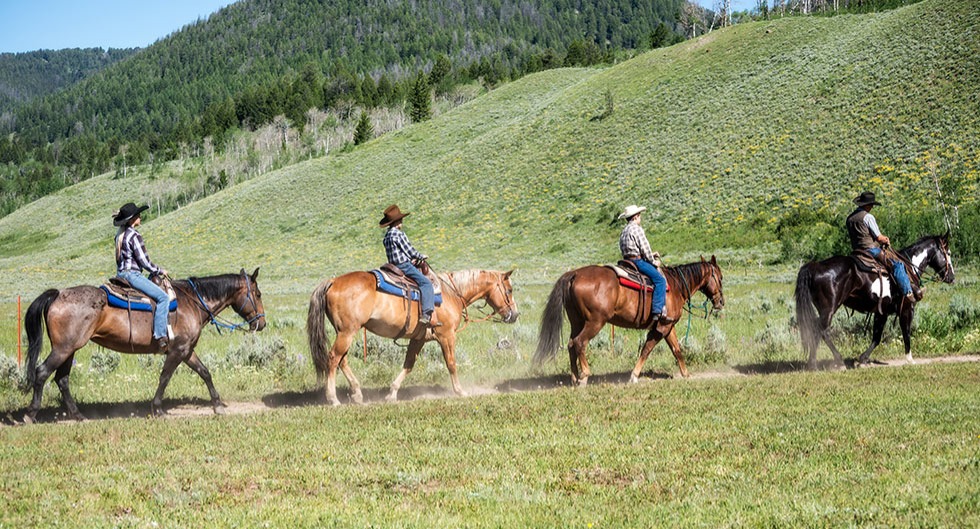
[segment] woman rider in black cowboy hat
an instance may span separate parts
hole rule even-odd
[[[113,222],[118,229],[115,239],[117,276],[128,281],[130,285],[149,296],[156,303],[153,316],[153,338],[156,345],[161,351],[166,351],[168,347],[167,319],[169,307],[169,297],[165,291],[141,274],[141,270],[147,270],[153,275],[168,276],[167,271],[151,262],[147,255],[143,237],[136,229],[141,223],[141,213],[150,207],[146,205],[139,207],[131,202],[123,205],[113,216]]]

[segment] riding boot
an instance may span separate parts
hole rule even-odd
[[[161,353],[166,353],[169,348],[169,341],[167,337],[160,337],[154,339],[155,344]]]

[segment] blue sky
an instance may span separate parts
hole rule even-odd
[[[207,16],[225,6],[231,4],[235,0],[0,0],[0,52],[23,52],[42,49],[83,48],[97,47],[106,48],[145,47],[190,23]],[[733,9],[738,10],[753,8],[758,0],[732,0]],[[701,5],[712,9],[718,4],[718,0],[695,0]]]
[[[106,48],[145,47],[177,30],[234,2],[234,0],[0,0],[0,52],[23,52],[42,49],[81,48],[97,47]]]

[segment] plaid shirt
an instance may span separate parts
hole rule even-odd
[[[397,265],[414,260],[420,260],[424,256],[412,246],[404,232],[395,227],[390,227],[386,233],[383,242],[385,249],[387,258],[390,263]]]
[[[619,244],[624,258],[628,256],[637,256],[650,263],[654,263],[654,256],[650,245],[642,227],[634,222],[628,222],[621,233]]]
[[[144,241],[140,233],[131,227],[127,227],[117,239],[117,246],[118,250],[116,256],[118,273],[132,271],[139,272],[144,269],[154,274],[158,273],[162,270],[151,262],[147,255]]]

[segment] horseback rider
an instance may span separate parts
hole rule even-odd
[[[875,205],[882,205],[875,200],[875,193],[866,190],[853,200],[857,208],[846,220],[846,226],[853,251],[865,251],[877,258],[890,243],[890,239],[882,233],[871,211]],[[921,299],[921,293],[914,293],[910,280],[903,263],[896,259],[890,257],[891,270],[905,297],[911,301]]]
[[[378,226],[388,228],[383,241],[388,262],[400,269],[407,276],[418,283],[420,291],[422,314],[418,321],[418,325],[425,326],[430,324],[434,310],[434,290],[432,282],[417,268],[415,263],[421,263],[429,258],[416,250],[409,241],[402,229],[402,219],[411,213],[402,213],[397,205],[393,204],[384,210],[383,217]]]
[[[632,262],[640,272],[649,277],[653,285],[652,308],[651,313],[654,319],[665,321],[669,320],[666,311],[666,292],[667,284],[666,279],[654,263],[660,264],[660,256],[658,252],[653,252],[641,224],[641,214],[648,208],[630,205],[619,215],[619,219],[626,219],[627,223],[621,233],[619,244],[624,259]]]
[[[167,271],[151,262],[147,254],[143,237],[136,229],[141,225],[141,213],[149,208],[148,204],[138,208],[132,201],[122,206],[113,216],[113,222],[118,228],[115,238],[115,251],[117,267],[117,277],[124,279],[134,288],[149,296],[155,303],[153,315],[153,340],[160,351],[166,351],[169,345],[168,340],[167,322],[170,298],[164,290],[142,275],[141,270],[147,270],[152,275],[168,276]]]

